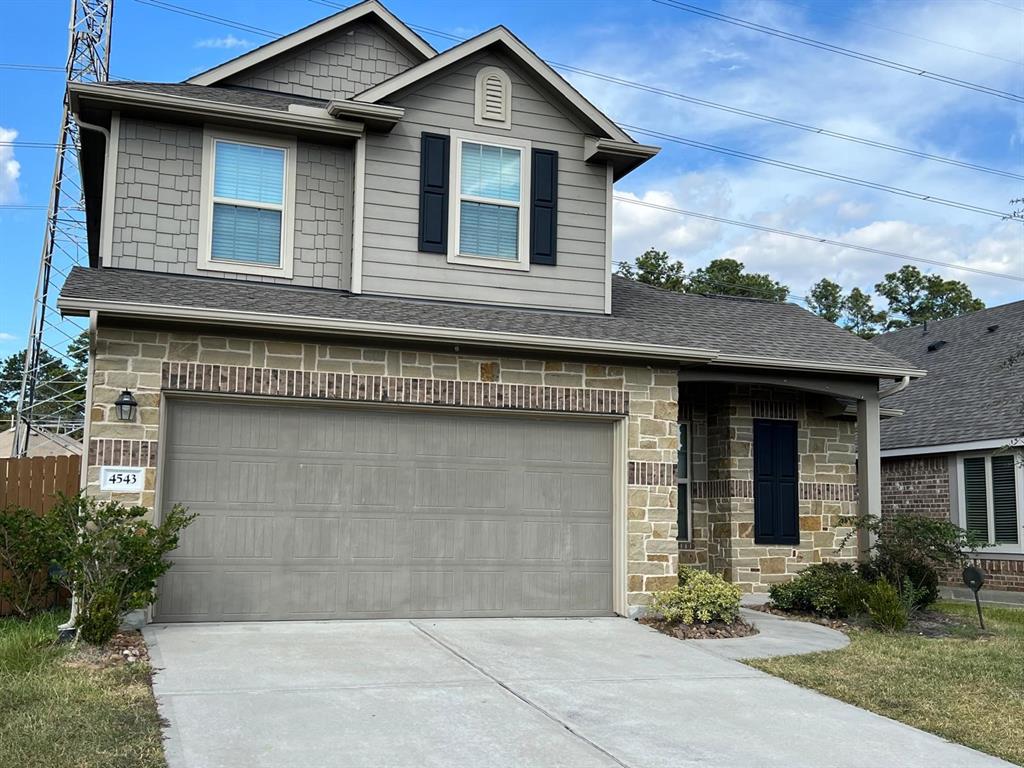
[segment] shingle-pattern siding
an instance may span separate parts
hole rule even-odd
[[[359,21],[229,78],[226,82],[235,85],[320,99],[347,98],[400,74],[418,63],[397,40],[376,22]]]
[[[629,394],[625,391],[486,382],[473,382],[441,379],[357,374],[183,362],[165,362],[162,369],[162,388],[166,390],[224,394],[255,395],[366,402],[431,405],[591,414],[625,415],[629,414]]]
[[[897,355],[928,371],[928,375],[886,401],[886,405],[905,410],[903,417],[884,420],[881,426],[882,449],[934,446],[993,439],[1007,439],[1024,435],[1024,358],[1009,366],[1008,359],[1024,348],[1024,300],[944,320],[928,322],[927,330],[921,326],[884,334],[872,340],[875,347]],[[939,341],[946,343],[931,351],[927,348]]]
[[[121,120],[111,254],[111,266],[178,274],[205,274],[198,268],[198,253],[203,147],[203,133],[201,128],[125,118]],[[293,280],[259,275],[237,275],[238,280],[297,284],[311,287],[341,289],[347,282],[351,215],[352,152],[349,148],[301,142],[297,144]]]
[[[933,456],[884,458],[882,462],[881,479],[881,509],[883,517],[898,514],[912,514],[938,520],[949,520],[951,513],[951,500],[949,459],[946,455]]]

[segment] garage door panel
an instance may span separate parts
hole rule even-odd
[[[164,621],[546,615],[611,614],[611,428],[607,423],[411,411],[348,410],[334,407],[172,400],[168,409],[162,497],[166,506],[179,500],[201,516],[182,536],[174,567],[162,580],[156,616]],[[574,448],[579,441],[605,445]]]

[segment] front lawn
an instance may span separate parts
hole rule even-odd
[[[142,661],[131,664],[111,660],[112,653],[85,648],[73,651],[68,644],[55,645],[56,627],[67,615],[49,613],[27,622],[0,618],[0,768],[165,768],[158,715],[150,686],[148,665]]]
[[[752,666],[792,682],[1024,766],[1024,738],[1020,727],[1024,720],[1024,609],[985,607],[985,622],[991,634],[982,635],[966,626],[949,638],[930,638],[905,634],[889,634],[867,629],[851,629],[851,644],[843,650],[790,657],[747,661]],[[974,604],[946,602],[934,606],[943,613],[977,619]]]

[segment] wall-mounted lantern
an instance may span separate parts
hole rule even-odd
[[[134,421],[135,419],[138,404],[132,393],[126,388],[119,396],[114,403],[118,418],[123,421]]]

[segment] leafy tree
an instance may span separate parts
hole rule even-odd
[[[808,307],[816,314],[833,323],[838,323],[843,314],[844,308],[844,299],[841,286],[837,283],[824,277],[810,289],[807,299]]]
[[[914,265],[905,265],[896,272],[888,273],[875,287],[879,294],[887,299],[889,306],[889,317],[886,330],[918,325],[930,320],[949,318],[984,308],[984,302],[974,297],[969,287],[963,282],[944,279],[938,275],[921,273]]]
[[[684,264],[679,261],[671,261],[667,252],[651,248],[636,259],[635,265],[627,262],[621,262],[616,272],[621,276],[650,285],[678,292],[686,291]]]
[[[691,273],[685,290],[692,293],[706,293],[765,299],[776,302],[784,302],[789,294],[789,287],[780,283],[765,273],[749,273],[744,271],[745,267],[743,263],[730,258],[720,258],[712,261],[706,266]]]
[[[36,389],[35,402],[44,403],[37,412],[43,414],[51,413],[65,417],[80,416],[66,406],[73,403],[78,410],[84,407],[85,394],[84,385],[86,381],[88,364],[88,332],[84,331],[68,345],[67,356],[71,364],[44,349],[40,355],[40,364],[42,371],[42,383]],[[17,411],[17,403],[24,373],[25,349],[6,357],[0,364],[0,425],[9,426]]]
[[[855,287],[843,301],[843,318],[840,326],[863,338],[868,339],[874,337],[880,332],[886,321],[888,314],[884,311],[876,311],[873,306],[871,295]]]

